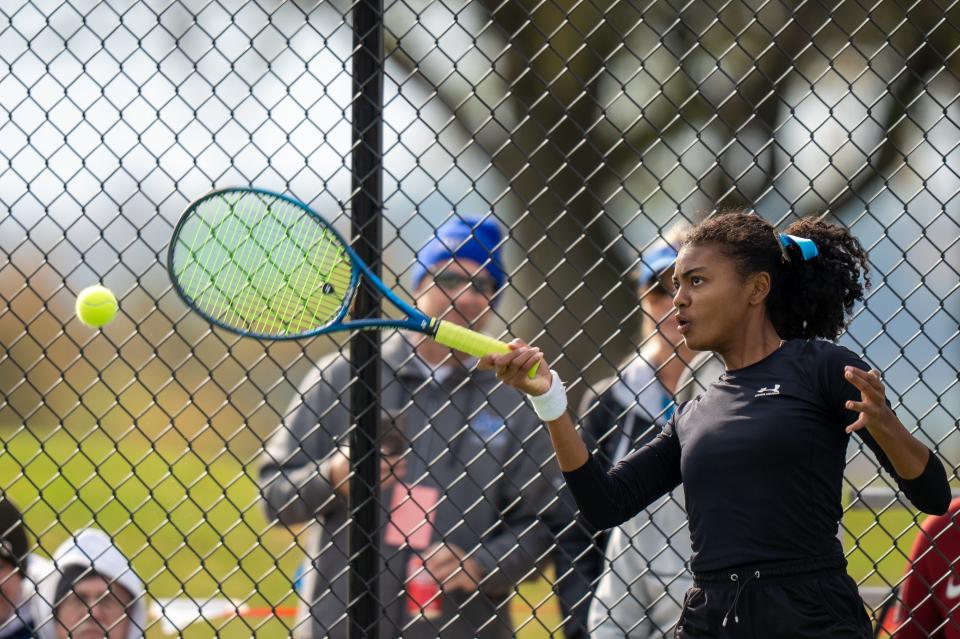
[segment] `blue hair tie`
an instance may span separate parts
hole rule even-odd
[[[781,245],[785,250],[791,243],[799,248],[804,261],[807,261],[818,256],[819,252],[817,247],[814,241],[810,239],[787,234],[779,234],[779,240]]]

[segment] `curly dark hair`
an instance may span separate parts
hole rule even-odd
[[[772,281],[771,291],[766,301],[766,309],[781,339],[816,338],[836,339],[845,327],[852,313],[854,303],[862,299],[870,284],[867,254],[860,243],[846,228],[811,216],[800,219],[785,229],[784,233],[814,240],[818,249],[819,255],[805,262],[798,247],[792,244],[783,250],[774,226],[760,216],[740,210],[722,212],[698,224],[687,233],[681,245],[712,243],[734,261],[738,273],[743,277],[762,271],[770,273]]]

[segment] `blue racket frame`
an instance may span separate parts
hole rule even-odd
[[[167,271],[176,292],[187,305],[210,323],[240,336],[272,340],[295,340],[339,331],[393,329],[411,330],[431,336],[435,335],[437,322],[398,297],[373,273],[365,262],[357,255],[339,232],[324,218],[303,202],[289,196],[269,190],[251,187],[232,187],[212,190],[189,204],[176,224],[167,253]],[[178,238],[183,227],[200,204],[218,195],[243,192],[263,195],[282,200],[300,209],[337,238],[348,254],[351,264],[350,292],[337,316],[325,325],[309,331],[287,335],[268,334],[245,330],[224,323],[206,313],[197,306],[182,288],[174,272],[174,253]],[[407,319],[367,319],[342,321],[350,309],[359,286],[361,276],[365,277],[371,285],[375,286],[392,304],[407,315]]]

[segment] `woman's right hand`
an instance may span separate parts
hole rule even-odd
[[[497,378],[504,383],[530,395],[536,396],[546,393],[550,388],[552,381],[552,376],[550,370],[539,348],[533,347],[519,339],[515,339],[507,345],[511,349],[509,353],[489,355],[481,358],[478,367],[482,370],[495,370]],[[533,380],[528,377],[529,370],[539,362],[539,367]]]

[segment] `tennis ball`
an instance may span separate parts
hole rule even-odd
[[[100,285],[95,285],[83,289],[76,298],[76,313],[81,322],[91,327],[98,328],[106,325],[116,316],[118,305],[115,295],[108,289]]]

